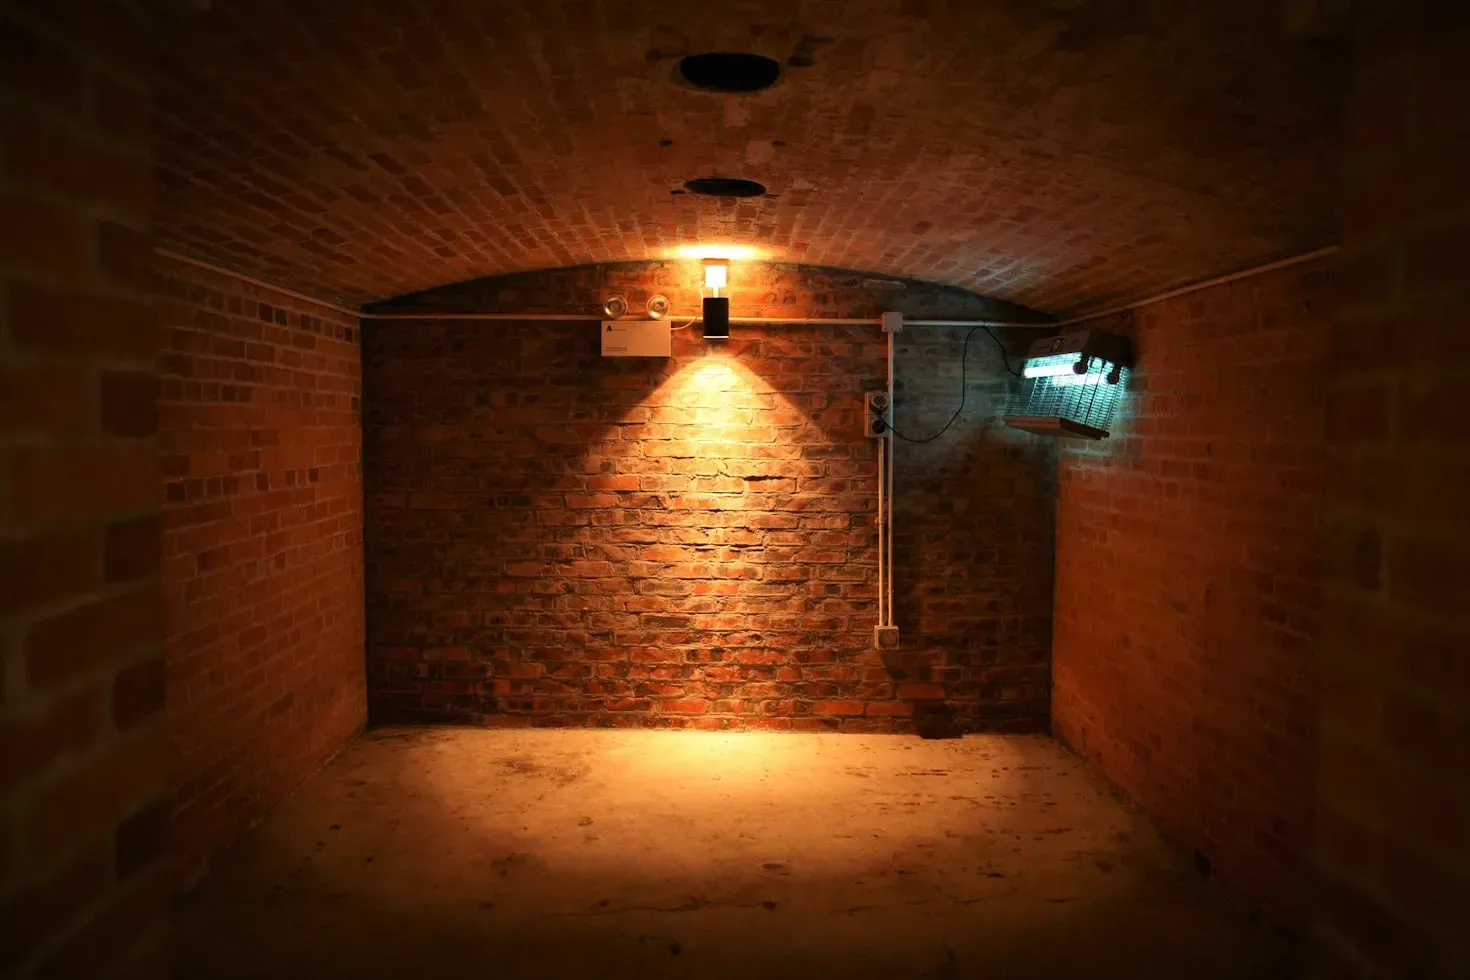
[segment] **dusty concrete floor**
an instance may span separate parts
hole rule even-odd
[[[360,738],[237,848],[181,903],[175,931],[179,978],[581,977],[1188,978],[1285,977],[1281,947],[1159,838],[1145,818],[1121,804],[1085,765],[1046,737],[973,737],[940,742],[893,736],[423,729],[376,731]]]

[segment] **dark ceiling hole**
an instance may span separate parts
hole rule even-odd
[[[707,196],[740,198],[761,196],[767,192],[765,186],[757,182],[738,178],[716,177],[695,178],[684,183],[685,189],[692,193]]]
[[[728,93],[744,93],[760,91],[773,85],[780,75],[780,65],[775,60],[755,54],[730,52],[711,52],[684,57],[679,63],[679,72],[683,79],[696,88],[708,91]]]

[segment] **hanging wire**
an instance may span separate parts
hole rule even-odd
[[[983,330],[997,346],[1006,371],[1014,377],[1020,378],[1023,374],[1011,366],[1005,346],[989,327],[982,324],[971,328],[967,333],[963,342],[961,360],[961,396],[959,405],[953,414],[940,430],[926,437],[913,437],[905,435],[890,425],[890,429],[896,437],[910,443],[926,443],[934,441],[947,432],[963,412],[967,397],[967,360],[970,341],[976,333]]]

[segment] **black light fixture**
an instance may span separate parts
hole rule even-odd
[[[686,83],[696,89],[720,93],[751,93],[763,90],[774,84],[780,77],[780,64],[773,59],[752,53],[719,51],[690,55],[680,59],[678,73]]]
[[[724,340],[729,338],[729,298],[718,296],[720,290],[728,285],[729,259],[711,259],[703,260],[704,283],[705,287],[711,289],[715,295],[703,299],[702,305],[703,337],[708,340]]]
[[[683,186],[687,192],[698,195],[727,198],[744,198],[759,197],[768,193],[765,185],[749,179],[728,177],[713,176],[692,179],[685,182]]]
[[[703,301],[703,335],[706,340],[729,340],[729,297],[705,297]]]

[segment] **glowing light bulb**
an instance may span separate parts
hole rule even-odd
[[[708,288],[718,290],[727,286],[729,263],[728,259],[706,259],[703,261],[704,285]]]
[[[1023,376],[1028,378],[1053,377],[1069,375],[1074,373],[1074,366],[1080,358],[1080,354],[1072,353],[1040,357],[1029,360],[1023,370]]]

